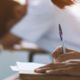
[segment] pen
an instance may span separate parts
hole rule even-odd
[[[62,49],[62,53],[65,54],[66,52],[64,44],[63,35],[62,29],[60,23],[59,26],[59,34],[61,42]]]

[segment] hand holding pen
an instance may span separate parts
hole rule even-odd
[[[60,24],[58,25],[59,31],[59,35],[61,43],[61,47],[59,47],[52,52],[53,59],[54,63],[59,61],[55,61],[57,60],[57,57],[58,59],[60,55],[61,57],[61,55],[66,53],[66,49],[64,45],[63,34],[62,29]]]

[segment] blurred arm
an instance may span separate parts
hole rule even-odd
[[[0,39],[0,44],[3,45],[4,48],[13,47],[14,44],[19,44],[22,39],[17,36],[12,34],[13,33],[7,33],[5,36]]]
[[[75,2],[75,0],[52,0],[53,3],[58,7],[62,9],[66,6],[69,6],[74,4]]]

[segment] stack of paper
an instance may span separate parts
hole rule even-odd
[[[45,64],[34,63],[26,62],[16,62],[16,66],[10,66],[10,68],[14,71],[18,71],[19,73],[28,74],[37,74],[33,71],[37,68],[45,65]]]

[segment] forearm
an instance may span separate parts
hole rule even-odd
[[[64,8],[65,6],[69,6],[74,4],[75,2],[75,0],[52,0],[53,3],[60,8]]]
[[[10,33],[8,33],[0,39],[0,44],[4,46],[2,47],[8,48],[6,47],[11,47],[15,44],[19,44],[21,40],[22,39]]]

